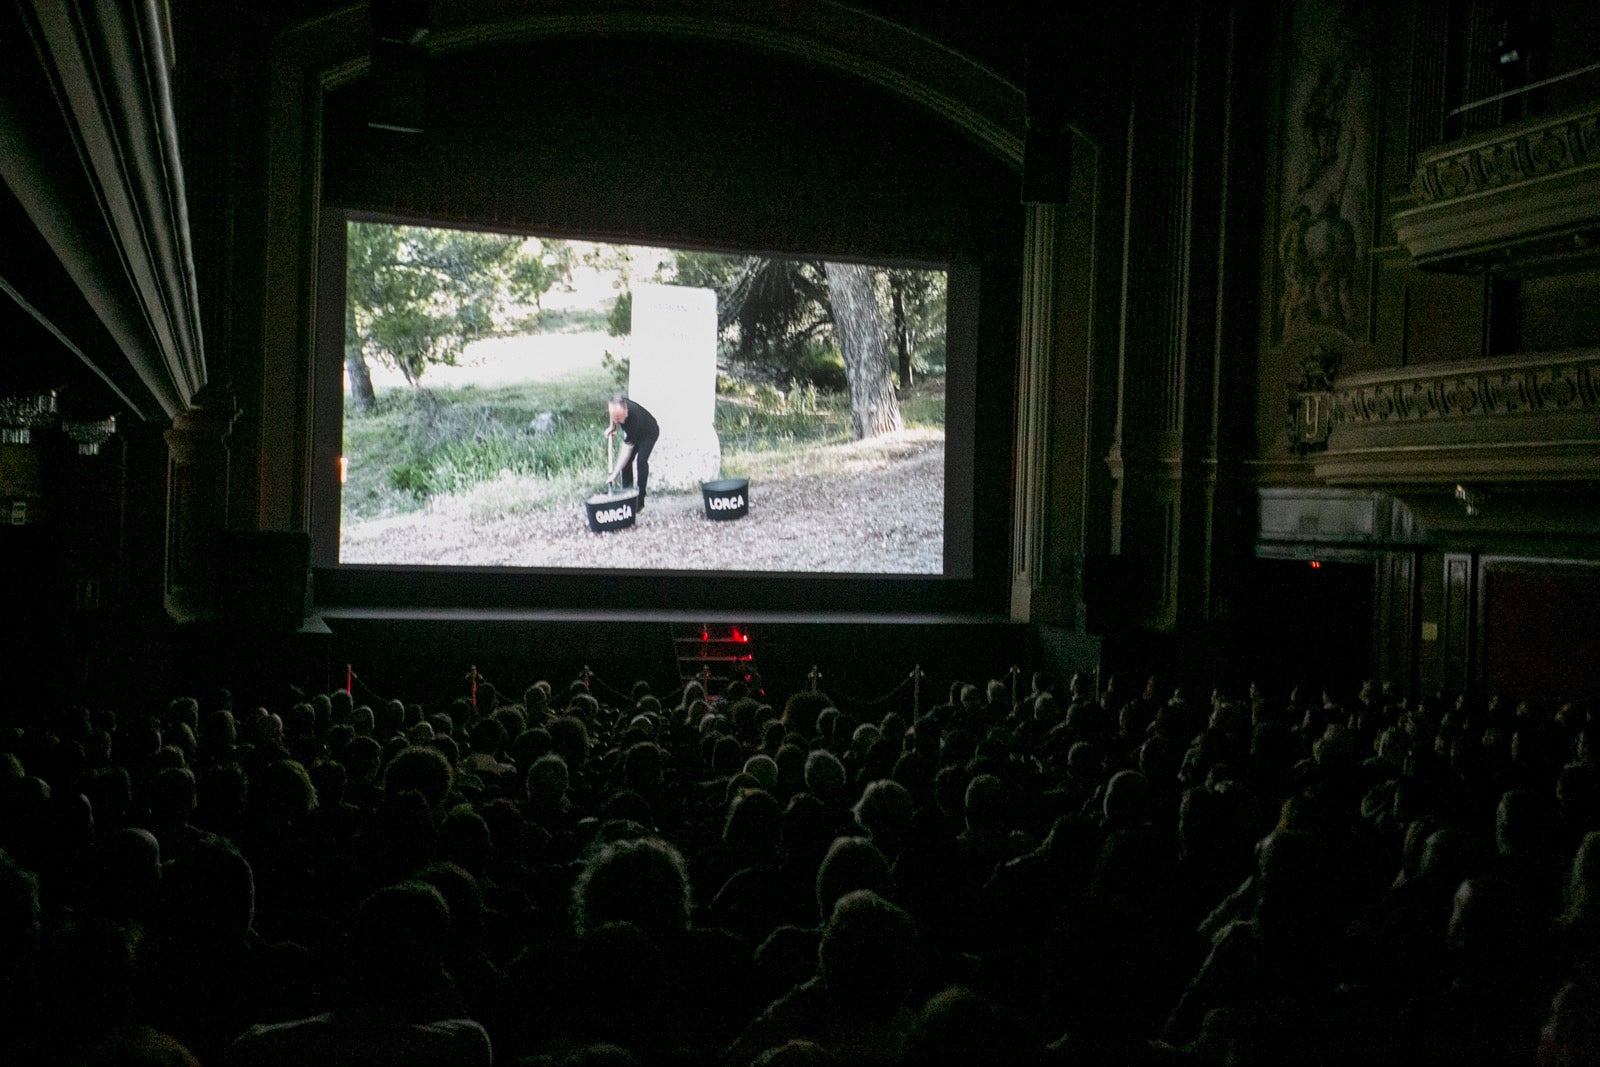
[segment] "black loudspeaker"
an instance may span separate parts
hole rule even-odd
[[[1095,635],[1135,630],[1139,621],[1140,606],[1143,602],[1143,566],[1138,557],[1116,554],[1096,554],[1083,557],[1080,584],[1085,611],[1085,630]]]
[[[276,629],[297,628],[310,612],[310,536],[301,531],[230,531],[222,535],[220,558],[220,609],[226,619],[241,625]]]

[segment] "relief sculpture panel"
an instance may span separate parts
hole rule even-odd
[[[1372,111],[1373,105],[1372,20],[1368,6],[1348,0],[1298,0],[1289,22],[1291,52],[1285,79],[1274,308],[1272,336],[1278,363],[1286,377],[1288,407],[1286,424],[1290,449],[1299,453],[1324,446],[1331,423],[1328,396],[1339,365],[1355,345],[1366,343],[1370,302],[1367,266],[1372,233]]]

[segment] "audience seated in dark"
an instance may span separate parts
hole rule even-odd
[[[848,707],[813,689],[771,702],[761,687],[535,685],[427,705],[333,693],[238,709],[225,691],[176,699],[151,713],[52,707],[0,731],[0,995],[9,1006],[7,1063],[489,1062],[518,1063],[1090,1063],[1595,1062],[1600,1045],[1600,767],[1589,760],[1593,705],[1402,699],[1373,683],[1298,688],[1286,697],[1111,678],[1102,690],[1084,673],[1059,693],[1045,676],[1014,699],[1010,678],[958,680],[936,708]]]

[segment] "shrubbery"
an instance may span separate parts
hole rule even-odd
[[[600,368],[557,380],[509,386],[381,390],[373,412],[362,416],[347,408],[344,444],[349,473],[342,500],[344,522],[350,523],[418,510],[437,496],[466,493],[483,484],[506,478],[542,483],[543,490],[524,499],[529,506],[571,503],[605,479],[605,401],[613,386],[611,369]],[[782,386],[719,377],[715,425],[722,444],[725,470],[738,471],[740,455],[769,454],[851,441],[849,397],[793,380]],[[942,382],[938,389],[918,390],[904,400],[907,425],[943,428]]]

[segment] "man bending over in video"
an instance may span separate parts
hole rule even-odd
[[[608,484],[629,488],[635,484],[635,464],[637,469],[638,502],[635,510],[643,510],[649,474],[649,457],[657,441],[660,431],[658,423],[651,413],[641,405],[619,393],[611,396],[609,403],[610,425],[605,433],[607,437],[614,436],[618,427],[622,429],[624,442],[619,454],[617,465],[608,475]]]

